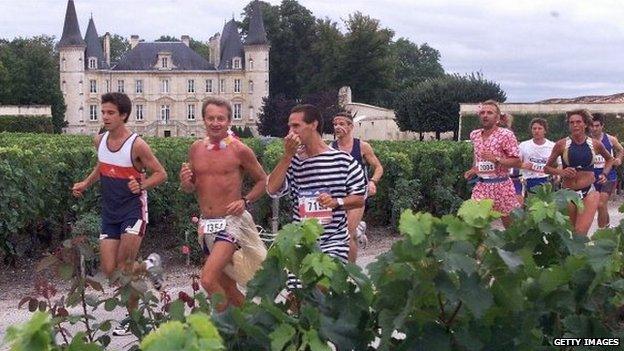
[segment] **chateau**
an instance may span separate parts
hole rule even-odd
[[[205,134],[201,114],[202,101],[209,96],[218,96],[231,102],[233,110],[232,124],[243,127],[248,126],[255,132],[258,112],[269,90],[269,45],[259,4],[253,2],[248,35],[243,40],[233,19],[225,24],[221,33],[214,34],[208,41],[210,52],[209,57],[203,57],[189,47],[190,39],[188,35],[181,35],[181,42],[144,42],[136,35],[132,35],[130,41],[131,48],[116,62],[111,62],[110,33],[106,32],[102,45],[94,21],[91,17],[86,32],[82,37],[73,0],[68,0],[62,36],[58,44],[60,64],[60,83],[67,109],[65,116],[67,123],[66,132],[76,134],[95,134],[101,129],[100,95],[114,91],[127,93],[133,103],[133,109],[127,124],[133,130],[142,135],[167,136],[199,136]]]

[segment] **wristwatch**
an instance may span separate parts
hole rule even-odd
[[[336,199],[338,206],[339,207],[343,207],[344,205],[344,198],[338,198]]]
[[[244,200],[245,204],[245,207],[248,208],[251,206],[251,201],[246,198],[247,197],[243,197],[240,199]]]

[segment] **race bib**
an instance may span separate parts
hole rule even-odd
[[[489,161],[481,161],[476,164],[477,168],[477,172],[478,172],[480,177],[485,178],[490,178],[495,177],[495,171],[496,167],[494,163]]]
[[[602,155],[598,155],[598,154],[594,156],[594,167],[597,168],[604,168],[605,166],[606,161],[604,157]]]
[[[203,226],[204,234],[211,234],[223,231],[227,228],[226,227],[227,223],[225,218],[218,218],[216,219],[205,219],[202,224]]]
[[[315,218],[323,225],[331,223],[332,217],[332,209],[323,207],[318,203],[317,198],[321,193],[331,193],[327,190],[321,190],[317,191],[300,192],[298,200],[299,217],[303,220],[304,219],[310,219]]]
[[[545,165],[544,163],[532,163],[531,168],[533,171],[537,172],[544,173],[544,169]]]

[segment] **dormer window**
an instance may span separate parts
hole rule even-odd
[[[237,57],[233,59],[233,69],[241,69],[241,59]]]
[[[170,70],[175,69],[175,65],[173,63],[172,57],[172,53],[170,52],[164,51],[158,53],[156,64],[154,65],[154,69],[161,70]]]
[[[97,59],[93,57],[89,57],[88,60],[88,68],[91,69],[97,69]]]

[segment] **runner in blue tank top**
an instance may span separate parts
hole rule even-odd
[[[591,134],[594,139],[600,140],[610,155],[614,156],[613,167],[607,176],[607,181],[603,184],[598,183],[598,178],[603,171],[605,166],[605,159],[600,155],[596,155],[594,159],[594,170],[596,179],[595,186],[600,193],[600,199],[598,209],[598,224],[599,228],[604,228],[609,226],[608,200],[616,186],[617,180],[617,175],[615,167],[621,165],[624,153],[624,149],[615,136],[604,133],[604,115],[600,113],[593,113],[593,121],[591,129]]]
[[[363,168],[367,186],[367,196],[374,196],[376,193],[376,187],[380,180],[383,174],[383,168],[369,143],[363,141],[353,136],[354,130],[353,116],[348,112],[339,112],[333,119],[334,132],[337,139],[331,143],[331,148],[349,153]],[[357,255],[358,244],[361,248],[365,248],[367,241],[366,232],[366,224],[362,219],[366,206],[349,210],[347,214],[348,224],[348,228],[350,236],[349,261],[355,262]],[[373,174],[369,179],[369,165],[373,170]]]
[[[570,131],[570,136],[557,141],[544,168],[544,173],[562,176],[563,182],[561,187],[577,192],[584,205],[582,210],[577,209],[575,205],[571,203],[568,207],[570,220],[577,235],[586,236],[591,226],[598,206],[599,196],[594,187],[594,155],[599,154],[605,158],[605,166],[598,178],[599,184],[604,184],[607,180],[607,175],[611,168],[614,159],[607,151],[600,141],[587,136],[587,131],[592,123],[592,116],[587,110],[575,110],[566,113],[566,118]],[[557,168],[557,160],[560,156],[563,168]]]

